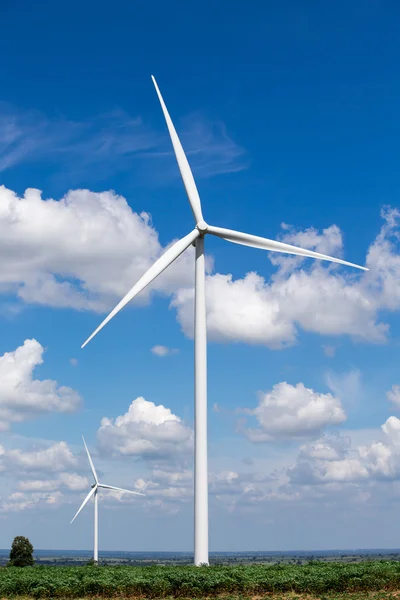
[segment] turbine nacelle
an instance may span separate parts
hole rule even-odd
[[[201,235],[205,235],[207,232],[209,225],[203,220],[199,222],[198,222],[196,226],[197,229]]]

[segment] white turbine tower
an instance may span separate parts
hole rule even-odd
[[[161,94],[154,77],[152,77],[167,125],[180,171],[195,221],[195,228],[187,235],[170,247],[148,270],[111,312],[82,346],[83,347],[121,310],[185,251],[192,244],[196,247],[195,267],[195,303],[194,312],[195,376],[195,423],[194,512],[195,516],[194,531],[194,561],[196,565],[208,564],[208,499],[207,454],[207,377],[206,354],[206,315],[205,282],[204,237],[210,234],[234,243],[266,250],[325,260],[365,270],[366,268],[316,252],[265,238],[207,224],[204,220],[199,196],[193,176],[185,154]]]
[[[144,494],[137,492],[116,487],[100,483],[91,457],[85,441],[82,435],[83,441],[87,454],[94,480],[90,491],[84,500],[71,522],[72,523],[93,495],[94,499],[94,561],[98,563],[98,489],[100,488],[109,489],[121,492],[144,496]]]

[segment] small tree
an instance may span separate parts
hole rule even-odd
[[[11,566],[25,567],[26,566],[33,566],[34,562],[33,555],[33,547],[28,538],[21,536],[16,536],[13,541],[9,557],[10,559],[8,565]]]

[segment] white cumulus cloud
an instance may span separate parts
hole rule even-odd
[[[0,357],[0,429],[7,429],[10,423],[22,421],[47,412],[60,412],[64,413],[76,411],[81,403],[81,398],[76,391],[68,387],[58,385],[56,381],[34,379],[33,373],[35,368],[43,363],[43,357],[44,349],[38,341],[33,339],[25,341],[23,345],[11,352],[7,352]]]
[[[337,437],[333,438],[325,437],[314,443],[302,447],[296,463],[287,471],[291,481],[305,485],[314,483],[325,484],[365,481],[400,480],[400,419],[392,416],[381,426],[382,438],[366,445],[362,445],[352,448],[349,439]]]
[[[38,472],[62,472],[77,466],[77,461],[66,442],[62,441],[54,444],[45,449],[24,451],[20,449],[15,449],[7,450],[0,445],[0,470],[13,472],[24,472],[31,475]],[[68,479],[68,475],[64,476]]]
[[[328,263],[273,253],[265,253],[277,270],[270,282],[255,272],[248,273],[242,278],[234,279],[232,275],[216,273],[208,276],[206,289],[207,299],[207,317],[209,336],[215,341],[263,344],[273,348],[281,348],[296,343],[299,329],[331,336],[348,335],[356,339],[377,343],[386,341],[388,333],[388,324],[380,320],[379,313],[383,310],[400,310],[400,279],[399,226],[400,212],[386,207],[382,212],[384,222],[380,232],[368,250],[366,262],[370,272],[362,272]],[[298,232],[284,224],[282,240],[294,244],[340,257],[343,253],[342,232],[335,226],[331,226],[320,233],[313,228]],[[193,290],[188,288],[178,290],[171,303],[177,309],[178,319],[186,335],[193,336]]]
[[[191,429],[182,422],[180,418],[171,412],[171,410],[162,405],[157,405],[144,399],[142,396],[132,402],[127,412],[115,419],[103,418],[98,433],[98,440],[101,448],[124,455],[141,456],[149,458],[158,458],[191,451],[193,434]]]
[[[61,200],[43,199],[39,190],[27,189],[22,198],[2,185],[0,189],[0,251],[9,258],[0,267],[0,291],[8,295],[13,294],[22,302],[103,312],[114,305],[164,251],[148,213],[135,213],[124,198],[112,192],[92,192],[88,190],[71,190]],[[399,211],[386,207],[382,212],[383,224],[380,232],[367,250],[366,263],[370,270],[366,273],[323,262],[266,252],[265,256],[276,270],[269,282],[261,273],[249,272],[237,280],[229,273],[212,273],[212,260],[208,257],[208,273],[206,290],[208,331],[210,339],[225,342],[242,342],[280,348],[296,343],[299,329],[330,336],[348,335],[357,340],[379,343],[387,341],[389,326],[381,317],[381,312],[400,310],[400,294]],[[186,336],[193,336],[193,250],[192,246],[152,284],[151,289],[171,297],[171,306],[176,308],[178,320]],[[352,258],[344,254],[342,235],[338,227],[333,225],[319,232],[312,227],[300,232],[284,224],[281,240],[330,254]],[[150,288],[135,301],[144,303],[149,298]],[[325,345],[326,352],[331,355],[333,346]],[[270,237],[274,234],[260,231]]]
[[[256,417],[259,427],[245,429],[245,433],[251,441],[256,442],[269,441],[276,438],[285,437],[293,437],[316,436],[326,427],[342,423],[346,418],[340,399],[329,393],[325,394],[316,392],[300,383],[294,386],[285,382],[281,382],[273,386],[272,390],[264,394],[260,394],[258,406],[254,409],[244,411]]]
[[[124,198],[112,192],[95,193],[88,190],[76,190],[68,192],[61,200],[43,199],[39,190],[28,188],[22,198],[4,186],[0,186],[0,251],[8,259],[0,264],[0,290],[4,293],[13,293],[26,303],[34,303],[61,308],[89,309],[98,312],[106,310],[116,303],[163,252],[149,215],[145,213],[134,213]],[[178,285],[190,285],[193,279],[192,248],[179,258],[152,286],[168,293]],[[148,294],[143,293],[142,302]]]

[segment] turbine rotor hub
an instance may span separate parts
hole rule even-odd
[[[203,220],[199,222],[198,222],[196,226],[199,232],[204,235],[207,231],[208,227],[208,224]]]

